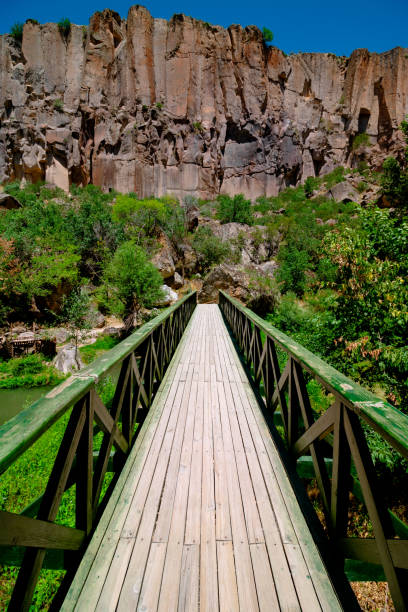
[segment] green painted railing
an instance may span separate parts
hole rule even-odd
[[[348,378],[222,291],[219,300],[221,310],[241,351],[253,384],[264,404],[265,415],[270,418],[279,408],[283,426],[285,443],[294,461],[298,463],[301,456],[310,456],[322,503],[326,533],[340,558],[357,560],[382,565],[397,610],[406,610],[408,598],[408,527],[386,508],[364,433],[362,422],[373,429],[404,457],[408,459],[408,416]],[[350,491],[357,492],[364,502],[373,528],[374,538],[349,538],[348,519]],[[322,412],[312,409],[306,382],[312,377],[333,400],[330,407]],[[287,361],[281,371],[277,351],[283,351]]]
[[[0,428],[0,474],[2,474],[55,423],[68,413],[67,423],[58,452],[43,494],[20,514],[0,510],[0,562],[21,566],[9,606],[13,610],[29,610],[39,575],[45,560],[45,567],[75,568],[112,490],[116,480],[115,475],[106,493],[104,489],[105,476],[109,470],[118,475],[139,432],[162,379],[196,305],[196,292],[186,296],[139,329],[89,366],[68,379]],[[66,527],[55,522],[63,494],[75,484],[75,527]],[[104,405],[98,393],[97,384],[119,365],[120,369],[110,410]],[[102,432],[102,440],[95,445],[94,437]]]

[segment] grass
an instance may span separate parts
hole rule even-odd
[[[0,389],[14,389],[23,387],[28,388],[55,385],[65,379],[65,375],[58,371],[50,362],[45,360],[45,358],[42,354],[39,353],[11,359],[7,361],[0,361]]]
[[[20,513],[43,494],[72,410],[68,410],[40,439],[24,452],[0,478],[0,510]],[[48,610],[65,574],[65,570],[56,570],[42,569],[30,610]],[[17,567],[0,567],[0,610],[6,610],[19,572]],[[75,485],[68,489],[63,495],[56,519],[57,523],[71,527],[75,527]],[[110,337],[101,337],[95,344],[80,348],[82,358],[88,363],[117,344],[118,340]],[[7,366],[15,372],[28,367],[31,371],[43,365],[39,355],[27,356],[35,359],[21,358],[10,360],[7,364],[1,363],[3,369]],[[97,384],[97,390],[103,402],[109,409],[113,400],[115,385],[111,377],[107,377]],[[114,474],[108,472],[105,476],[100,498],[102,500]],[[94,438],[94,450],[99,450],[102,440],[101,431]]]
[[[59,112],[63,112],[63,103],[61,99],[56,99],[53,104],[54,109]]]
[[[101,336],[92,344],[84,346],[79,349],[82,359],[85,364],[89,364],[102,354],[107,351],[114,347],[120,340],[116,338],[108,336]]]

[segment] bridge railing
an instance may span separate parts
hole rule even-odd
[[[105,477],[108,471],[118,475],[135,440],[166,370],[196,305],[196,292],[186,296],[139,329],[89,366],[71,377],[5,424],[0,429],[0,475],[5,473],[52,425],[65,417],[66,425],[58,451],[43,494],[20,514],[1,510],[0,515],[0,564],[21,565],[8,609],[29,610],[40,572],[47,555],[51,561],[48,567],[60,567],[75,566],[116,482],[115,475],[105,492]],[[75,484],[75,528],[57,524],[56,518],[64,493]],[[111,406],[107,408],[100,397],[98,384],[109,374],[119,369]]]
[[[379,490],[377,477],[364,432],[365,427],[373,429],[404,457],[408,459],[408,417],[387,402],[380,399],[348,378],[271,325],[224,292],[220,291],[219,305],[243,356],[253,384],[264,404],[265,415],[271,415],[280,409],[286,447],[296,463],[304,455],[311,456],[314,475],[320,492],[327,534],[341,558],[354,559],[382,566],[397,610],[406,610],[408,595],[408,527],[386,508],[383,492]],[[348,537],[349,492],[358,489],[365,504],[372,526],[374,538]],[[333,398],[330,407],[322,412],[313,409],[308,390],[308,382],[313,378],[321,385],[327,398]],[[286,357],[286,363],[282,368],[282,351]]]

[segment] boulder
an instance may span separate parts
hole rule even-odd
[[[182,276],[177,272],[174,273],[174,278],[173,283],[172,283],[174,288],[177,289],[182,287],[184,283]]]
[[[334,199],[335,201],[347,203],[348,202],[359,202],[361,199],[360,193],[347,181],[343,181],[336,184],[327,192],[326,197]]]
[[[163,279],[172,278],[175,272],[175,263],[177,260],[177,255],[173,247],[165,235],[160,237],[160,248],[158,252],[152,257],[152,262],[160,273]]]
[[[178,300],[178,294],[166,284],[163,284],[161,288],[163,292],[163,298],[157,302],[156,306],[167,306],[173,303]]]
[[[84,365],[81,359],[80,354],[76,347],[70,344],[61,348],[54,360],[53,365],[57,369],[65,374],[71,373],[79,370],[84,367]]]
[[[216,303],[218,300],[219,289],[226,290],[235,297],[244,301],[248,295],[248,290],[249,276],[245,268],[241,265],[236,265],[222,264],[211,270],[204,280],[203,285],[198,294],[198,303]]]

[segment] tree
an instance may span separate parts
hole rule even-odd
[[[263,35],[263,39],[265,43],[272,43],[274,36],[273,32],[269,29],[265,27],[263,27],[262,30]]]
[[[234,222],[243,223],[251,225],[253,221],[253,219],[250,200],[246,200],[242,194],[237,194],[232,198],[227,195],[219,195],[217,198],[218,203],[217,210],[217,217],[220,219],[221,223],[225,223]]]
[[[231,250],[229,244],[223,241],[218,237],[214,235],[210,228],[203,226],[197,229],[193,239],[193,247],[198,255],[201,266],[205,270],[209,269],[211,266],[219,264],[231,255]]]
[[[393,204],[404,208],[408,208],[408,119],[401,122],[400,128],[404,134],[407,145],[404,155],[404,159],[400,161],[393,157],[388,157],[383,164],[383,174],[381,178],[382,192],[385,197]]]
[[[105,267],[100,295],[101,301],[107,309],[116,314],[137,313],[141,307],[151,308],[163,297],[161,276],[155,266],[150,262],[145,250],[130,240],[121,244],[112,258]]]
[[[64,296],[60,320],[67,326],[75,340],[75,347],[77,353],[79,341],[83,339],[84,333],[91,328],[91,319],[89,315],[90,311],[90,303],[89,294],[80,287],[71,292],[69,296]]]

